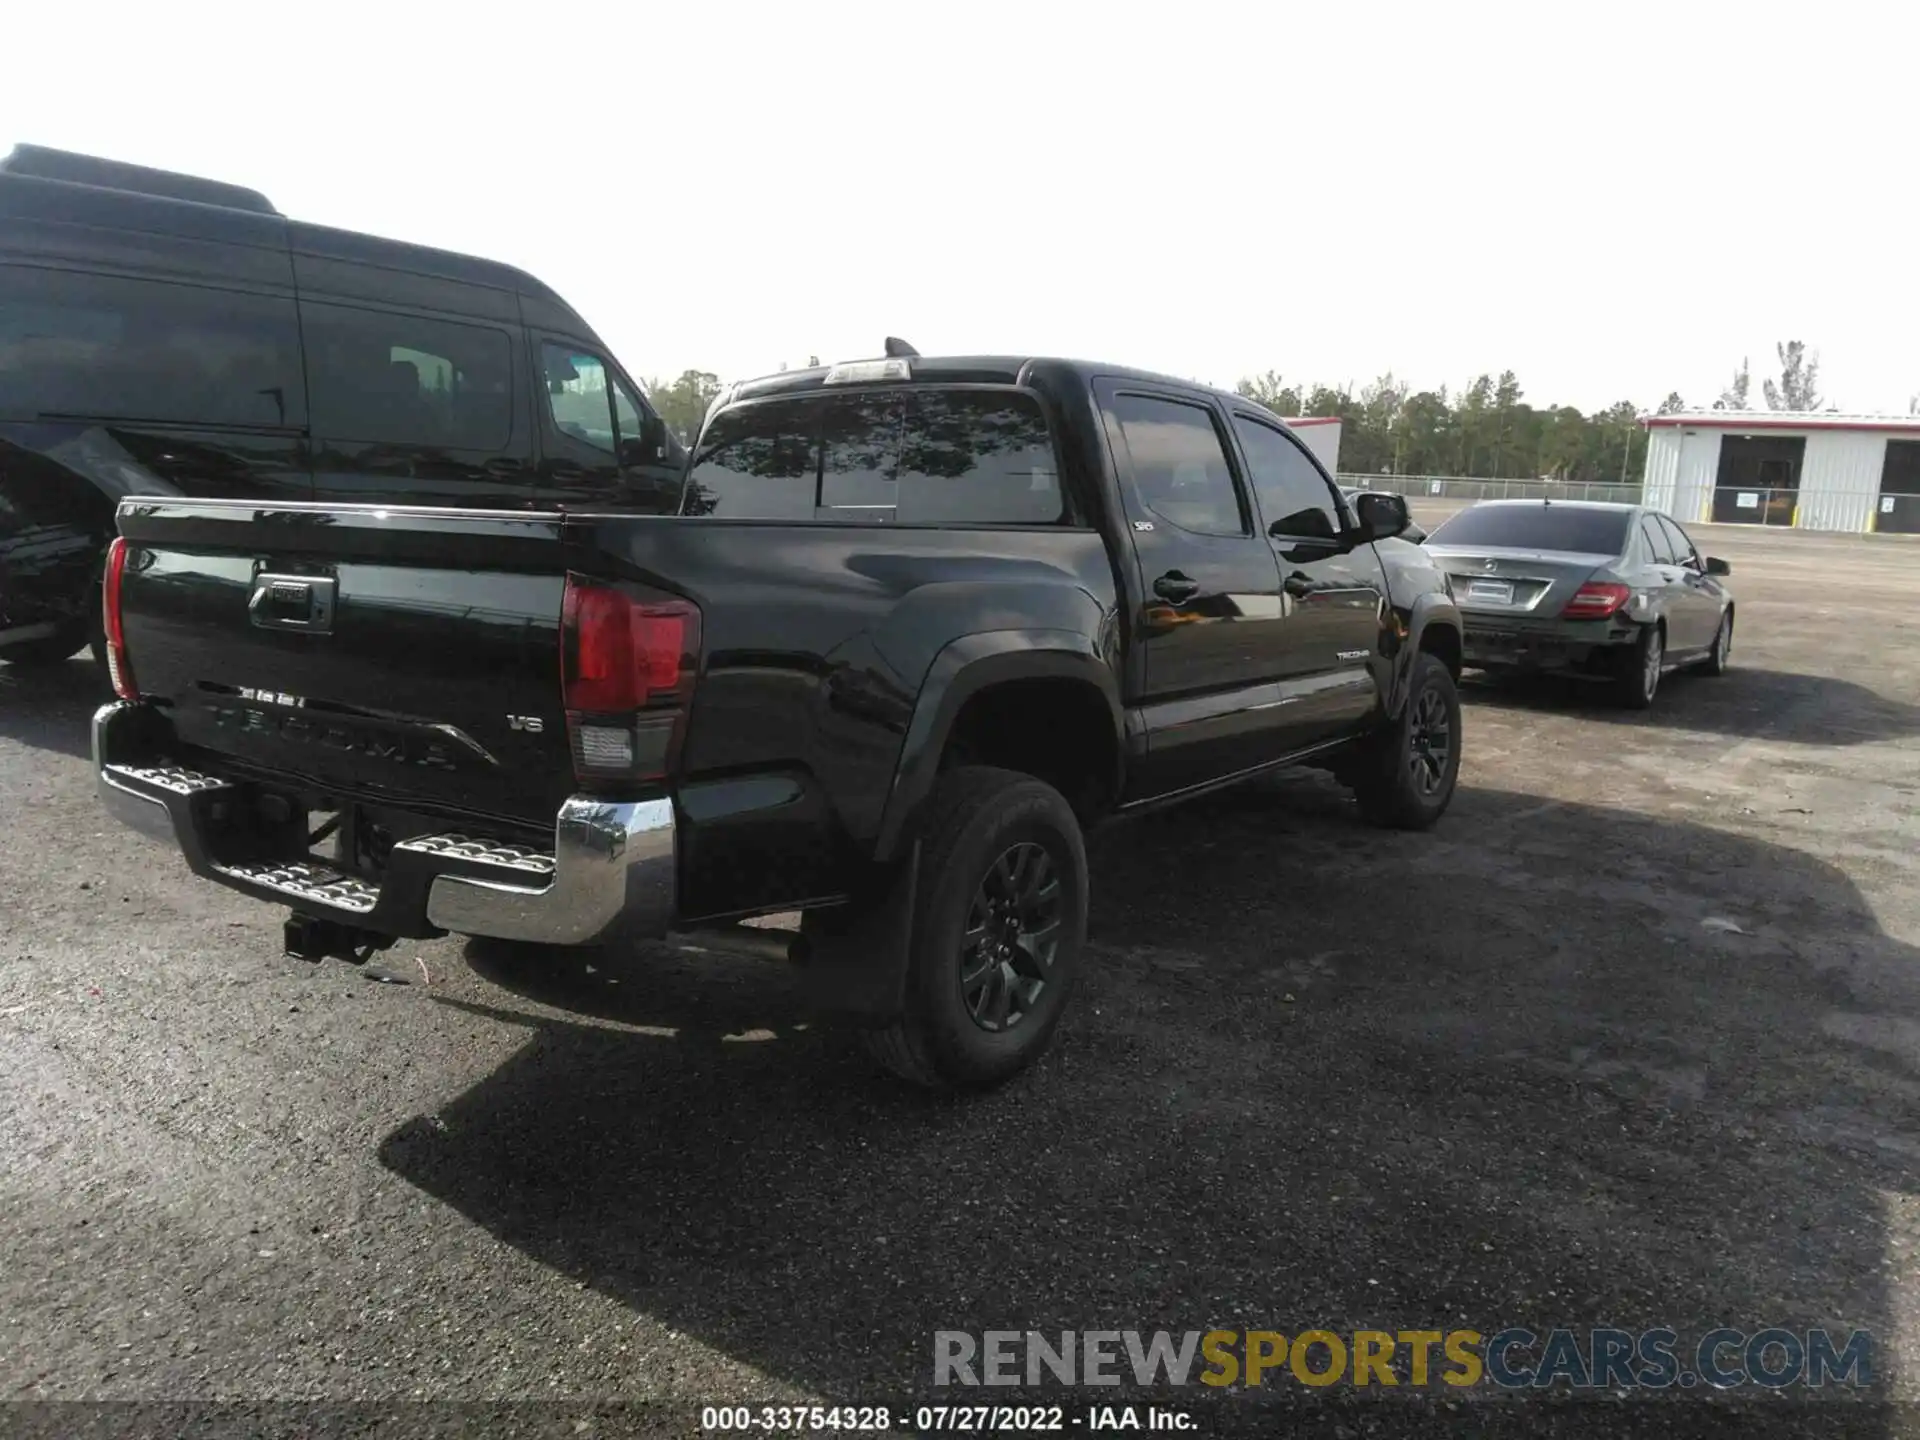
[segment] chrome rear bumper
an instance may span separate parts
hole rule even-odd
[[[146,754],[142,706],[115,701],[96,710],[91,729],[98,795],[111,814],[138,831],[176,844],[194,873],[260,899],[358,927],[395,935],[428,935],[439,931],[561,945],[589,945],[619,934],[660,935],[673,927],[676,900],[677,823],[671,799],[612,802],[584,796],[569,797],[557,815],[551,853],[461,830],[418,836],[395,843],[386,875],[377,883],[312,857],[258,861],[221,857],[218,837],[223,806],[241,797],[241,785]]]

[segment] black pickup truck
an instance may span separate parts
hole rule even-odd
[[[800,965],[823,1004],[858,1021],[881,1060],[913,1081],[961,1088],[991,1085],[1022,1069],[1048,1044],[1079,966],[1089,902],[1082,827],[1301,762],[1332,769],[1375,823],[1422,829],[1447,808],[1459,766],[1461,622],[1441,572],[1405,540],[1405,501],[1365,493],[1350,504],[1282,422],[1243,398],[1147,373],[1042,358],[931,359],[909,353],[743,382],[717,401],[691,457],[678,516],[148,498],[122,502],[103,603],[117,700],[93,719],[99,792],[118,817],[175,841],[196,874],[289,909],[289,952],[361,958],[394,939],[452,933],[558,944],[604,944],[629,935],[775,950]],[[792,911],[802,919],[787,933],[740,921]]]

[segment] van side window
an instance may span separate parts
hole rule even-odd
[[[597,355],[548,342],[542,346],[543,377],[552,421],[557,430],[612,455],[616,452],[616,434],[610,379],[603,361]]]
[[[45,416],[262,428],[298,428],[305,420],[297,317],[293,300],[199,286],[0,264],[0,417],[30,420]]]
[[[610,377],[617,442],[636,440],[643,434],[643,416],[648,412],[645,403],[635,396],[618,377]]]
[[[473,451],[504,450],[512,435],[511,343],[506,332],[482,326],[318,302],[301,303],[313,432],[324,439]]]

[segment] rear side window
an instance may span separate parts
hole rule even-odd
[[[0,414],[22,419],[50,416],[258,428],[297,427],[305,421],[298,324],[293,300],[174,283],[0,265]]]
[[[1677,564],[1670,538],[1663,531],[1655,516],[1642,516],[1641,529],[1652,562],[1658,564]]]
[[[1696,558],[1696,550],[1690,539],[1679,525],[1666,516],[1654,516],[1655,520],[1669,538],[1676,564],[1686,565],[1694,562]]]
[[[692,464],[685,512],[740,517],[934,525],[1042,525],[1062,522],[1067,512],[1050,432],[1035,397],[1010,391],[924,389],[823,394],[738,407],[715,417]]]
[[[1561,551],[1613,556],[1623,552],[1632,511],[1606,510],[1569,505],[1516,503],[1474,506],[1437,525],[1426,543],[1431,546],[1479,546]]]
[[[1209,410],[1197,405],[1144,396],[1119,394],[1110,406],[1125,443],[1139,503],[1163,520],[1192,533],[1216,536],[1240,536],[1248,533],[1246,517],[1218,430]]]
[[[507,332],[489,327],[308,301],[301,306],[314,434],[322,439],[472,451],[506,449],[512,434],[511,346]]]

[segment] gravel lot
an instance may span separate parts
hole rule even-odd
[[[279,956],[279,913],[191,879],[173,853],[109,825],[92,797],[84,722],[105,686],[88,662],[30,678],[0,668],[0,1246],[0,1396],[23,1399],[446,1399],[495,1401],[644,1402],[643,1424],[691,1432],[703,1402],[1008,1400],[929,1389],[935,1329],[1624,1327],[1867,1328],[1878,1337],[1876,1399],[1915,1396],[1920,1195],[1920,544],[1700,528],[1704,547],[1733,561],[1740,612],[1732,676],[1671,678],[1653,713],[1632,716],[1565,687],[1470,688],[1462,792],[1435,834],[1387,837],[1360,827],[1342,793],[1314,776],[1249,789],[1096,836],[1094,946],[1087,983],[1051,1057],[1001,1094],[957,1104],[904,1092],[803,1016],[786,975],[763,962],[525,953],[448,940],[389,951],[407,987]],[[1289,1418],[1353,1436],[1471,1420],[1522,1434],[1634,1420],[1664,1433],[1907,1433],[1906,1407],[1796,1398],[1709,1404],[1697,1392],[1611,1407],[1403,1390],[1331,1399],[1289,1383],[1252,1397],[1157,1393],[1223,1429]]]

